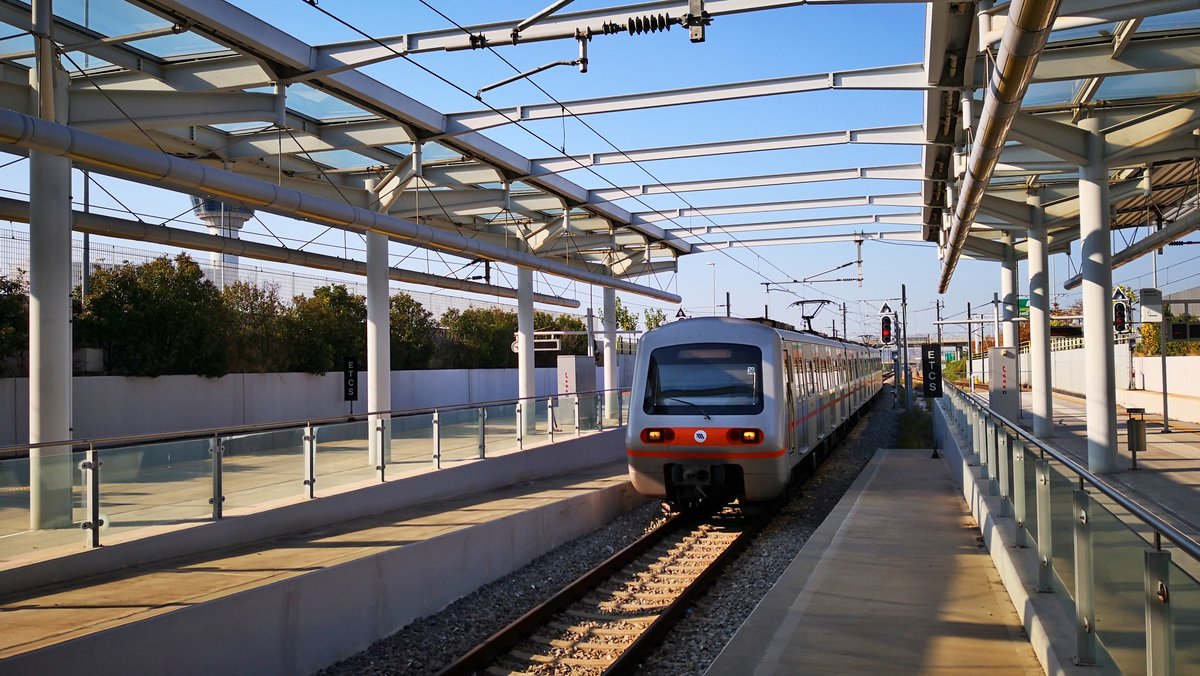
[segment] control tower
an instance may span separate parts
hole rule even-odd
[[[191,196],[194,213],[207,225],[210,234],[236,239],[245,222],[254,215],[254,211],[243,206],[233,205],[217,200]],[[220,288],[237,281],[239,260],[237,255],[224,254],[213,251],[210,255],[209,270],[209,279]]]

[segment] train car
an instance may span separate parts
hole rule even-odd
[[[661,498],[674,508],[687,509],[707,500],[754,502],[770,501],[783,493],[794,468],[837,434],[883,386],[877,351],[860,344],[787,329],[759,321],[716,317],[688,319],[667,324],[644,334],[638,344],[626,438],[629,472],[634,488],[643,495]]]

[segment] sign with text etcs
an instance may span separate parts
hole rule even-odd
[[[939,398],[943,396],[942,382],[941,351],[940,343],[922,344],[922,369],[923,381],[922,390],[925,397]]]
[[[356,358],[352,357],[345,357],[343,361],[344,367],[344,401],[357,401],[359,390],[358,375],[358,364]]]

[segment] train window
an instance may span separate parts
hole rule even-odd
[[[649,358],[647,387],[643,405],[644,413],[658,415],[760,414],[763,409],[763,374],[761,350],[756,346],[729,344],[688,344],[661,347],[652,351]]]

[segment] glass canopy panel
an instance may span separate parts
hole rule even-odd
[[[309,157],[318,163],[338,169],[345,169],[360,168],[379,164],[379,162],[349,150],[332,150],[307,153],[300,153],[301,157]]]
[[[1200,10],[1187,11],[1144,18],[1136,34],[1141,35],[1158,31],[1185,28],[1200,28]]]
[[[117,36],[167,27],[171,25],[168,21],[122,0],[55,0],[53,7],[55,15],[68,21],[108,36]]]
[[[1061,30],[1052,32],[1047,43],[1051,44],[1070,41],[1112,37],[1116,28],[1116,23],[1101,24]]]
[[[297,83],[287,88],[287,105],[289,109],[316,119],[324,121],[340,119],[369,117],[370,113],[308,85]]]
[[[160,58],[166,58],[228,51],[224,46],[192,33],[183,33],[176,35],[166,36],[138,41],[134,45],[139,49]]]
[[[209,126],[228,133],[233,133],[253,131],[261,131],[273,128],[275,124],[265,124],[260,121],[252,121],[254,122],[231,123],[214,124]]]
[[[1082,80],[1060,81],[1036,83],[1030,85],[1022,102],[1022,107],[1041,106],[1071,103],[1082,84]]]
[[[1096,100],[1116,100],[1190,93],[1200,90],[1200,73],[1196,70],[1151,73],[1146,73],[1118,76],[1106,77],[1097,91]]]

